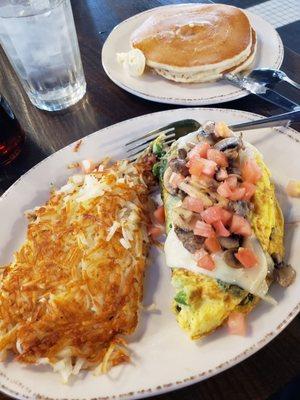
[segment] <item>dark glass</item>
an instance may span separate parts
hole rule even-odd
[[[24,132],[21,128],[11,108],[3,96],[0,95],[0,166],[7,165],[9,164],[20,154],[25,137]]]

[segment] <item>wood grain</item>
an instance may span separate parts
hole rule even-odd
[[[97,130],[120,121],[136,116],[177,107],[146,101],[127,93],[112,83],[105,74],[101,66],[101,48],[111,29],[123,20],[137,13],[156,6],[181,2],[162,0],[128,0],[124,1],[114,0],[73,0],[72,5],[87,84],[87,93],[83,100],[74,106],[62,112],[50,113],[38,110],[30,103],[1,48],[0,51],[0,91],[8,100],[27,135],[26,145],[19,159],[11,166],[0,170],[0,194],[7,188],[21,175],[42,159],[68,144]],[[268,345],[250,358],[236,366],[206,381],[181,390],[152,398],[163,400],[195,399],[208,400],[263,400],[300,374],[300,320],[298,316],[281,334]],[[283,111],[252,96],[242,99],[219,105],[224,108],[234,108],[266,115],[272,115]],[[299,64],[300,56],[286,48],[283,69],[294,79],[300,81]],[[300,97],[297,92],[285,86],[281,91],[297,101]],[[0,394],[0,400],[7,397]],[[299,123],[296,128],[300,128]]]

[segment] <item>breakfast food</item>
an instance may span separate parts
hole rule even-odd
[[[246,69],[252,62],[255,56],[256,48],[256,34],[247,16],[241,9],[231,6],[219,4],[211,4],[195,5],[194,4],[177,6],[166,10],[162,9],[156,11],[140,26],[131,35],[131,47],[142,52],[146,60],[146,65],[152,68],[160,75],[168,79],[178,82],[203,82],[215,80],[221,77],[224,72],[238,72]],[[134,62],[140,62],[141,57],[135,57]]]
[[[186,331],[192,339],[197,339],[210,333],[227,321],[231,333],[245,333],[245,315],[250,312],[260,299],[275,304],[275,300],[267,293],[272,280],[285,287],[291,284],[296,276],[292,267],[283,263],[284,251],[283,241],[284,229],[283,216],[275,195],[274,186],[271,180],[269,171],[259,151],[240,137],[234,136],[226,124],[210,122],[204,125],[200,133],[192,133],[180,139],[169,148],[164,145],[163,138],[158,138],[150,150],[161,159],[153,166],[153,172],[160,178],[163,202],[165,207],[167,238],[164,247],[167,265],[172,269],[172,283],[176,291],[173,303],[173,310],[180,327]]]
[[[147,233],[148,219],[148,188],[143,177],[143,165],[121,161],[111,166],[102,164],[92,172],[72,176],[60,190],[54,190],[46,203],[28,213],[29,223],[25,242],[15,254],[12,263],[0,269],[0,353],[2,361],[11,351],[19,362],[33,364],[49,364],[67,381],[70,374],[76,374],[82,369],[89,369],[95,372],[105,372],[111,367],[129,360],[124,339],[119,335],[131,334],[137,326],[143,291],[143,279],[149,242]]]

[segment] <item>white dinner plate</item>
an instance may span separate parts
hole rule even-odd
[[[271,295],[278,300],[278,306],[271,306],[261,301],[248,318],[249,328],[248,335],[244,337],[228,335],[225,326],[201,341],[191,341],[178,326],[170,309],[173,292],[170,282],[170,272],[164,262],[164,255],[154,248],[151,255],[151,262],[146,274],[144,304],[149,305],[155,303],[159,312],[142,311],[137,331],[128,340],[133,363],[114,367],[108,375],[95,376],[91,373],[82,372],[70,380],[69,384],[63,384],[59,375],[52,372],[49,366],[25,366],[13,361],[0,363],[0,389],[7,394],[22,399],[94,400],[107,399],[135,399],[176,389],[203,380],[228,368],[248,357],[273,339],[296,315],[300,307],[300,270],[294,284],[286,290],[276,285],[271,288]],[[127,120],[94,133],[84,138],[83,143],[78,153],[74,153],[72,144],[57,152],[41,162],[20,178],[2,197],[0,203],[0,266],[11,261],[13,252],[17,249],[24,239],[27,225],[23,212],[46,201],[49,195],[50,183],[54,183],[57,187],[65,183],[68,176],[75,172],[67,169],[67,164],[87,158],[97,160],[109,155],[116,159],[125,157],[124,146],[127,141],[140,137],[146,132],[179,119],[193,118],[201,122],[208,120],[221,120],[230,124],[256,119],[257,115],[240,111],[220,109],[186,108],[155,113]],[[299,177],[300,166],[299,153],[300,147],[299,138],[293,129],[266,129],[245,134],[246,138],[262,151],[275,179],[279,200],[287,221],[286,242],[287,261],[299,268],[300,244],[300,199],[287,198],[284,188],[288,180]]]
[[[154,8],[136,15],[122,22],[114,28],[103,45],[102,54],[102,64],[106,73],[111,80],[120,87],[129,92],[135,95],[148,100],[164,103],[183,105],[204,105],[221,103],[237,99],[245,96],[249,93],[228,83],[220,81],[209,83],[194,83],[188,84],[172,82],[158,75],[151,70],[139,77],[131,77],[123,70],[122,66],[117,63],[116,54],[120,52],[126,52],[130,50],[130,37],[133,31],[154,13],[159,12],[162,8],[167,9],[177,7],[179,5],[173,5]],[[252,68],[272,68],[277,69],[281,66],[284,53],[282,41],[274,28],[266,21],[260,17],[245,10],[250,19],[252,25],[257,32],[258,44],[258,48],[256,58]]]

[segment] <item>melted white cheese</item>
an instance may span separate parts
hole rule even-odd
[[[256,267],[235,269],[226,264],[223,258],[223,252],[218,252],[212,256],[216,266],[214,270],[210,271],[198,266],[193,255],[185,248],[173,229],[171,229],[167,237],[164,248],[167,266],[171,268],[181,268],[186,269],[194,273],[203,274],[230,284],[234,284],[249,292],[262,298],[264,298],[268,290],[268,286],[266,280],[268,269],[269,258],[267,257],[257,239],[253,236],[247,239],[244,244],[244,247],[251,247],[258,259],[258,263]]]

